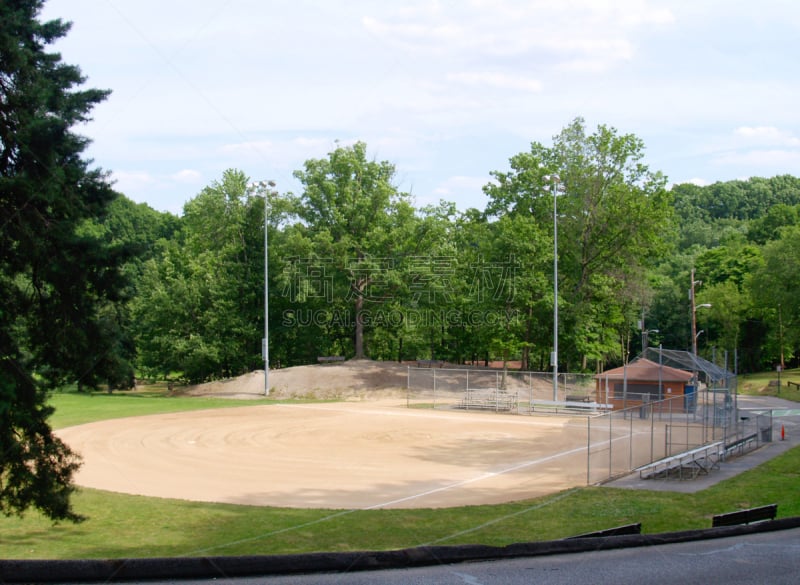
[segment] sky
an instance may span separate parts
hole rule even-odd
[[[111,174],[116,189],[135,201],[179,215],[185,203],[231,168],[243,170],[253,181],[274,180],[279,191],[299,193],[301,186],[292,175],[309,159],[322,158],[338,146],[365,141],[370,157],[395,164],[397,188],[412,194],[418,207],[451,200],[461,209],[486,206],[482,187],[491,180],[491,172],[509,170],[509,159],[537,142],[550,147],[553,137],[578,116],[584,118],[590,132],[602,124],[639,137],[645,144],[645,163],[675,183],[702,183],[800,173],[800,4],[792,0],[519,0],[159,0],[48,0],[40,19],[61,18],[74,24],[69,34],[49,48],[82,69],[88,86],[113,92],[76,131],[93,141],[85,155]]]

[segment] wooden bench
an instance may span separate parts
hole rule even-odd
[[[317,359],[318,362],[323,364],[328,363],[344,361],[346,357],[342,356],[319,356]]]
[[[712,523],[712,527],[729,526],[744,524],[748,524],[752,522],[771,520],[775,520],[777,513],[777,504],[771,504],[769,505],[747,509],[737,511],[713,516]]]
[[[666,457],[638,468],[640,479],[652,479],[660,477],[668,477],[672,473],[677,472],[680,480],[684,479],[684,471],[688,471],[692,479],[700,474],[706,474],[711,470],[718,467],[720,459],[724,457],[725,453],[722,440],[672,456]]]
[[[506,391],[488,388],[490,389],[475,389],[467,390],[465,395],[458,404],[458,408],[469,410],[473,409],[503,411],[510,411],[517,408],[518,397],[517,393],[510,393]]]
[[[800,389],[800,383],[788,380],[786,381],[787,387],[789,387],[794,386]]]
[[[745,448],[757,440],[758,436],[758,433],[753,433],[725,445],[725,457],[727,457],[733,453],[734,451],[738,449],[740,455],[743,454]]]
[[[531,402],[531,411],[558,413],[560,412],[583,413],[594,413],[613,409],[613,405],[586,401],[578,401],[568,400],[564,401],[542,400],[536,399]]]

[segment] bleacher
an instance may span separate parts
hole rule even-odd
[[[557,413],[567,413],[594,414],[613,410],[613,405],[609,404],[605,404],[587,400],[569,400],[560,401],[535,399],[531,403],[531,412],[559,414]]]
[[[721,440],[713,443],[671,456],[663,458],[640,467],[635,471],[638,471],[641,479],[674,478],[682,479],[693,478],[700,474],[707,474],[710,470],[718,468],[720,460],[725,457],[725,449]]]
[[[517,409],[518,399],[518,394],[492,388],[485,389],[468,389],[456,407],[467,410],[488,410],[509,412]]]

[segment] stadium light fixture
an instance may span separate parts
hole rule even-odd
[[[558,186],[561,182],[560,177],[556,174],[543,176],[544,181],[549,182],[551,187],[554,208],[553,215],[554,255],[553,269],[554,279],[554,315],[553,350],[551,356],[551,364],[553,368],[553,401],[558,400],[558,250],[557,227],[557,200]]]
[[[642,331],[642,344],[643,350],[642,348],[643,353],[646,351],[649,344],[649,335],[655,333],[655,334],[660,333],[660,329],[650,329]]]

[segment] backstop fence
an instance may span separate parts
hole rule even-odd
[[[528,372],[463,368],[408,368],[407,397],[408,406],[427,406],[435,408],[456,408],[492,410],[493,397],[497,397],[499,403],[496,410],[527,413],[535,401],[546,400],[565,402],[588,401],[594,394],[594,380],[592,374],[558,374],[558,383],[554,385],[552,373]],[[510,403],[514,408],[506,408]]]
[[[408,368],[407,407],[423,408],[475,410],[510,413],[522,415],[558,414],[586,418],[586,485],[602,483],[661,460],[710,445],[719,459],[739,454],[772,440],[772,417],[770,411],[742,411],[737,408],[735,378],[727,381],[725,388],[707,388],[694,393],[689,400],[683,395],[653,401],[651,395],[627,394],[628,406],[618,404],[613,409],[603,389],[597,391],[594,375],[561,373],[554,385],[552,373],[456,368]]]

